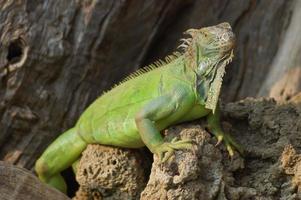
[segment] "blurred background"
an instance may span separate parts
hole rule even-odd
[[[82,111],[104,91],[109,89],[127,75],[135,70],[169,54],[176,50],[183,32],[188,29],[214,25],[223,22],[230,22],[237,37],[234,61],[228,66],[221,98],[223,102],[232,102],[248,97],[272,97],[280,101],[286,101],[299,92],[301,84],[301,0],[295,0],[146,0],[95,0],[53,1],[48,0],[38,1],[29,0],[25,1],[0,1],[0,159],[32,170],[35,161],[51,141],[55,139],[61,132],[74,125]]]

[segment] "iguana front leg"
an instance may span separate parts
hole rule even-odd
[[[234,150],[235,149],[241,154],[243,154],[243,150],[241,146],[237,143],[235,141],[229,134],[224,133],[220,125],[220,109],[218,105],[217,108],[214,114],[212,112],[208,115],[207,119],[208,121],[208,125],[209,131],[213,133],[216,137],[217,139],[217,143],[216,145],[220,144],[223,140],[225,144],[228,152],[231,157],[234,155]],[[234,149],[232,148],[234,147]]]
[[[170,94],[161,96],[153,100],[143,107],[137,114],[135,118],[136,124],[142,140],[152,153],[157,154],[162,162],[164,162],[170,158],[173,153],[175,149],[187,149],[191,148],[191,140],[180,140],[176,141],[175,137],[171,142],[164,142],[162,136],[154,124],[160,120],[163,120],[174,115],[181,115],[180,111],[185,115],[185,110],[189,110],[192,106],[193,100],[185,91],[185,89],[179,87]]]

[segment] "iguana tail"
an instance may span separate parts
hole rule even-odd
[[[87,144],[77,133],[76,129],[72,128],[60,135],[45,151],[42,155],[37,161],[35,165],[35,169],[40,179],[44,182],[56,188],[65,193],[66,193],[66,184],[63,178],[60,174],[60,172],[72,165],[80,156],[83,150],[86,148]]]

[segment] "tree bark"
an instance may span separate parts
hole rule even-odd
[[[232,25],[237,37],[236,59],[227,69],[222,96],[223,101],[231,101],[243,98],[247,96],[269,95],[273,84],[280,76],[275,68],[281,68],[281,73],[290,67],[278,63],[294,62],[288,66],[300,66],[300,60],[286,57],[285,49],[289,49],[291,43],[296,43],[293,52],[300,52],[300,40],[289,39],[301,29],[296,20],[301,10],[299,0],[260,1],[256,0],[235,1],[213,0],[177,0],[173,1],[163,0],[137,1],[139,0],[113,1],[102,0],[64,1],[52,1],[48,0],[38,1],[27,0],[23,1],[0,1],[0,131],[0,159],[32,170],[35,161],[45,148],[63,131],[74,125],[76,120],[86,107],[104,91],[111,87],[132,71],[172,52],[179,44],[178,40],[186,29],[214,25],[221,22],[228,21]]]
[[[174,2],[158,0],[154,1],[109,1],[105,0],[93,1],[88,0],[82,1],[28,1],[0,1],[0,34],[1,49],[0,58],[1,79],[0,94],[0,159],[31,169],[37,158],[51,141],[55,139],[62,131],[72,126],[82,111],[105,90],[111,87],[127,74],[140,66],[152,40],[161,26],[162,22],[172,10],[179,7],[184,2]]]
[[[30,200],[28,199],[37,200],[41,199],[46,200],[68,200],[69,198],[62,193],[53,188],[44,184],[39,181],[37,177],[36,177],[27,170],[26,169],[7,164],[7,163],[0,161],[0,192],[1,200],[15,200],[19,199]]]
[[[291,19],[289,23],[288,27],[281,42],[277,53],[273,59],[272,65],[270,70],[264,83],[259,92],[259,95],[264,96],[268,95],[278,100],[282,101],[288,100],[299,92],[301,88],[301,39],[300,35],[301,29],[300,21],[301,17],[301,1],[296,1],[294,5],[294,9],[292,10]]]

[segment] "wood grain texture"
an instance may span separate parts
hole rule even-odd
[[[47,200],[68,200],[69,198],[62,193],[42,183],[31,173],[23,168],[18,167],[8,164],[4,162],[0,161],[0,199],[3,200],[42,200],[40,199]]]
[[[269,72],[260,91],[259,90],[259,95],[263,96],[267,95],[276,99],[282,101],[288,100],[295,95],[301,90],[301,36],[300,38],[301,26],[300,20],[301,18],[301,1],[296,1],[293,10],[291,14],[291,20],[290,20],[286,31],[280,43],[277,53],[274,58]]]

